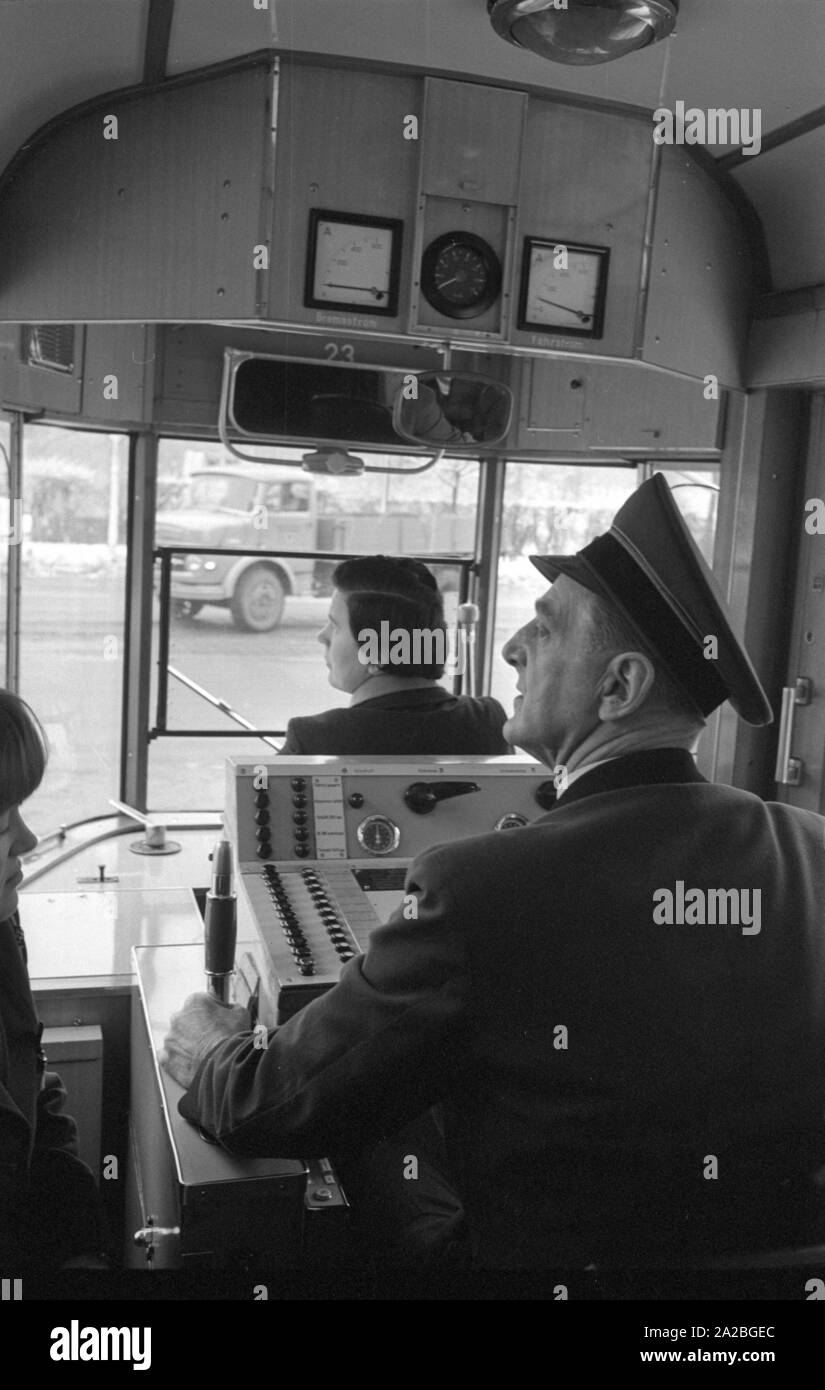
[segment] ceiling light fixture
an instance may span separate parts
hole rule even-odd
[[[487,0],[489,17],[496,33],[509,42],[553,61],[571,65],[589,65],[608,62],[653,44],[673,32],[678,13],[679,0]]]

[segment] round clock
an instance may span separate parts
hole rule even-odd
[[[494,303],[501,290],[501,267],[495,252],[482,238],[465,231],[447,232],[433,240],[424,252],[421,268],[421,289],[428,302],[441,314],[452,319],[469,319],[481,315]]]

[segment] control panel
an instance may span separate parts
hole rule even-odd
[[[254,762],[233,758],[227,762],[227,828],[234,843],[242,891],[272,964],[272,979],[260,982],[262,1016],[267,1023],[281,1022],[336,982],[343,964],[366,949],[371,931],[389,918],[403,900],[406,873],[411,861],[428,847],[492,831],[515,832],[551,808],[557,795],[552,775],[542,764],[520,757],[397,761],[390,758],[365,760],[318,757],[275,757]]]

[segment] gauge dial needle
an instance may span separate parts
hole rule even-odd
[[[571,307],[543,297],[539,296],[539,301],[575,315],[583,322],[587,322],[591,317],[590,315]]]
[[[455,276],[445,281],[436,281],[439,291],[459,281],[461,277]]]
[[[370,287],[365,285],[351,284],[347,284],[335,282],[325,282],[325,287],[336,288],[341,288],[366,292],[377,298],[382,298],[386,292],[374,287]]]

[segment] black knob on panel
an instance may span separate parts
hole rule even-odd
[[[364,796],[358,792],[354,792],[349,795],[348,800],[349,806],[355,809],[360,809],[364,804]]]
[[[303,811],[294,811],[292,818],[293,823],[297,825],[302,825],[306,823],[307,819],[307,813]]]
[[[294,848],[294,852],[296,856],[301,858],[308,857],[309,851],[307,846],[302,844],[296,844]]]
[[[267,791],[259,790],[254,797],[254,805],[259,808],[267,807],[270,803],[269,795]]]
[[[258,857],[264,859],[270,858],[272,853],[272,847],[268,840],[258,845],[257,852]]]
[[[296,842],[302,842],[308,840],[309,832],[306,828],[298,827],[293,832]]]
[[[256,811],[254,818],[255,824],[259,826],[267,826],[270,822],[270,813],[268,809],[263,809],[263,808]]]
[[[557,797],[557,791],[553,780],[548,780],[541,783],[536,789],[534,795],[537,802],[543,809],[547,810],[552,808],[555,804]]]
[[[290,785],[292,790],[298,792],[305,790],[306,779],[301,777],[297,777],[292,779],[291,780]]]
[[[300,809],[306,806],[307,802],[306,796],[301,794],[297,794],[293,797],[292,802],[293,806]]]

